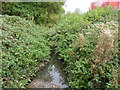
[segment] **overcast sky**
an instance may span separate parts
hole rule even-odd
[[[98,0],[67,0],[64,7],[65,11],[75,12],[73,11],[77,8],[81,9],[79,10],[83,12],[84,12],[88,11],[91,4],[91,2],[96,1]]]

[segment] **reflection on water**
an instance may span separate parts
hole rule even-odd
[[[65,78],[66,79],[65,77],[66,75],[64,71],[63,72],[64,66],[64,64],[59,60],[57,60],[55,56],[52,56],[51,62],[43,69],[38,73],[36,79],[40,79],[44,81],[49,82],[53,84],[57,85],[61,88],[64,88],[68,87],[65,82],[66,82]]]

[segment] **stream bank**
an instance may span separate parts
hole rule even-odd
[[[64,72],[65,66],[65,65],[62,60],[57,59],[57,55],[53,53],[52,52],[50,62],[43,68],[37,73],[36,78],[35,76],[33,80],[28,86],[28,88],[66,88],[68,87],[66,77],[67,79],[66,75],[67,77],[65,70]]]

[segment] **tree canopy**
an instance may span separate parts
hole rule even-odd
[[[54,24],[59,20],[60,16],[60,14],[64,12],[64,10],[62,6],[64,5],[64,2],[3,2],[2,5],[2,14],[13,15],[23,17],[27,19],[27,20],[31,20],[35,22],[37,24],[41,24],[50,25]]]

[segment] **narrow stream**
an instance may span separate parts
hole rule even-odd
[[[31,85],[34,85],[35,82],[40,83],[42,83],[44,87],[44,84],[46,84],[46,82],[57,86],[60,88],[67,88],[68,86],[66,83],[66,73],[62,70],[66,67],[65,66],[62,61],[57,59],[56,55],[52,55],[52,56],[51,60],[49,64],[44,67],[46,68],[44,68],[39,72],[38,72],[36,77],[34,79],[29,85],[28,87],[30,88],[34,86]],[[42,87],[38,85],[38,86],[35,87],[38,88],[40,87],[40,88]]]

